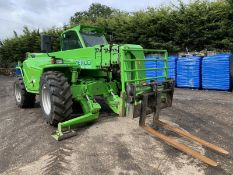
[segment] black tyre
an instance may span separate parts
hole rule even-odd
[[[14,82],[14,93],[17,106],[21,108],[30,108],[34,107],[36,99],[36,95],[32,93],[27,92],[23,81],[22,77],[18,77],[20,76],[16,77],[15,81]]]
[[[43,110],[46,121],[51,125],[56,126],[58,123],[63,121],[69,118],[72,112],[72,105],[73,105],[71,92],[69,83],[68,83],[67,79],[64,75],[64,74],[58,71],[48,71],[43,74],[40,81],[40,103],[42,110]]]

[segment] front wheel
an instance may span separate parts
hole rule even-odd
[[[58,71],[48,71],[43,74],[40,81],[40,104],[44,114],[46,120],[49,124],[54,126],[58,124],[58,122],[61,122],[69,118],[72,112],[72,105],[73,105],[71,92],[69,83],[68,83],[67,79],[64,75],[64,74]]]
[[[17,106],[21,108],[30,108],[34,107],[36,99],[36,95],[28,92],[26,90],[23,79],[22,77],[16,77],[15,81],[14,82],[14,93]]]

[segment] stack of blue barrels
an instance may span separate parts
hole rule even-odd
[[[177,57],[175,56],[169,56],[168,59],[168,78],[172,78],[172,79],[176,80],[176,67]]]
[[[151,68],[156,68],[157,66],[156,61],[145,61],[145,67],[146,69]],[[157,76],[157,74],[156,70],[147,70],[146,73],[146,78],[153,78]],[[157,59],[157,56],[153,55],[148,55],[144,58],[147,59]],[[148,83],[152,80],[148,80],[146,82]]]
[[[172,78],[172,79],[176,80],[177,87],[183,87],[200,89],[201,88],[206,89],[223,90],[228,91],[232,89],[233,83],[233,54],[217,54],[219,55],[210,56],[202,58],[196,56],[182,57],[178,58],[174,56],[170,56],[168,59],[168,78]],[[147,70],[146,73],[146,77],[149,78],[160,77],[156,80],[159,82],[165,79],[160,76],[164,76],[164,70]],[[160,60],[156,61],[145,61],[145,68],[164,68],[164,60]],[[160,59],[161,57],[154,55],[148,55],[145,59]],[[146,81],[150,83],[150,80]]]
[[[175,80],[176,78],[176,63],[177,57],[173,56],[169,56],[168,59],[168,78],[171,78]],[[164,62],[164,60],[159,60],[158,60],[156,64],[156,67],[159,68],[163,68],[165,67]],[[158,76],[166,76],[164,75],[165,71],[164,69],[162,70],[158,70],[156,71],[157,75]],[[166,78],[161,78],[163,77],[157,79],[159,80],[157,81],[162,81]],[[157,58],[159,59],[159,57]]]
[[[165,61],[161,59],[161,57],[154,55],[148,55],[144,58],[149,59],[160,59],[162,60],[154,61],[146,61],[145,63],[145,67],[148,68],[163,68],[165,67],[164,62]],[[176,65],[177,57],[175,56],[169,56],[168,59],[168,78],[172,78],[172,79],[176,80]],[[165,80],[165,78],[159,76],[164,76],[165,69],[162,70],[150,70],[146,71],[146,77],[149,78],[157,76],[161,78],[159,78],[156,80],[159,82]],[[150,82],[150,80],[146,81],[149,82]]]
[[[212,56],[204,57],[202,63],[202,85],[203,89],[210,89],[221,90],[225,90],[227,91],[231,89],[232,79],[231,81],[232,61],[232,55],[230,54],[219,54]]]
[[[184,87],[195,88],[199,89],[201,86],[201,78],[200,74],[201,66],[201,57],[193,56],[189,56],[191,57],[184,57],[178,58],[177,63],[177,76],[176,80],[177,87]]]
[[[160,82],[166,79],[165,78],[160,76],[165,76],[164,73],[165,73],[165,69],[160,69],[162,70],[157,70],[157,76],[161,78],[158,78],[157,81]],[[165,67],[164,62],[164,60],[158,60],[156,66],[158,68],[164,68]]]

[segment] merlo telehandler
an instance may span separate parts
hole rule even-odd
[[[114,113],[124,116],[140,117],[139,121],[139,125],[151,134],[180,150],[185,152],[211,165],[216,166],[216,162],[169,137],[146,125],[145,118],[153,113],[153,124],[156,128],[160,126],[173,131],[184,137],[188,138],[208,147],[228,155],[228,152],[218,147],[196,137],[180,129],[167,124],[159,120],[159,114],[161,110],[172,105],[174,86],[174,80],[168,78],[168,54],[166,50],[143,49],[140,45],[128,44],[118,44],[108,43],[101,28],[80,25],[63,32],[61,36],[61,50],[57,52],[51,52],[51,37],[45,35],[41,35],[41,49],[42,53],[27,53],[25,61],[16,67],[17,76],[14,85],[15,98],[17,105],[21,108],[29,108],[34,106],[36,99],[36,95],[39,95],[40,103],[45,119],[50,125],[57,126],[57,131],[52,135],[55,139],[60,140],[67,136],[71,135],[75,132],[72,128],[77,125],[94,121],[98,119],[101,106],[96,100],[95,97],[99,96],[104,99],[107,105],[111,108]],[[146,62],[155,62],[158,61],[163,61],[164,67],[160,68],[147,66]],[[162,76],[157,76],[156,71],[163,71]],[[145,55],[153,55],[147,59]]]

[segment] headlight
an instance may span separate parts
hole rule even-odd
[[[63,60],[61,59],[57,59],[53,57],[51,59],[51,64],[63,64]]]
[[[63,60],[61,59],[56,59],[55,63],[56,61],[56,64],[63,64]]]

